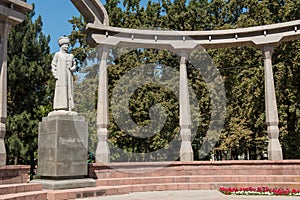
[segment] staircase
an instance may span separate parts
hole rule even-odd
[[[180,190],[208,190],[219,189],[220,186],[229,187],[250,187],[267,186],[271,188],[291,188],[300,189],[300,160],[267,161],[218,161],[212,162],[208,161],[196,162],[172,162],[168,163],[164,162],[134,163],[111,163],[108,165],[98,163],[90,164],[89,169],[89,177],[96,179],[96,187],[61,190],[43,190],[40,184],[32,184],[25,183],[0,185],[0,200],[4,199],[17,200],[57,200],[76,199],[101,196],[127,194],[133,192]]]
[[[43,191],[42,190],[42,185],[40,184],[18,183],[20,184],[8,184],[0,185],[0,200],[46,200],[47,198],[47,192]]]
[[[107,188],[105,195],[134,192],[156,191],[165,190],[204,190],[219,189],[220,186],[231,187],[253,187],[264,186],[282,188],[293,188],[300,189],[300,161],[296,160],[270,161],[264,161],[218,161],[212,162],[208,161],[196,162],[151,163],[112,163],[108,166],[100,164],[92,164],[90,167],[90,177],[97,179],[96,185],[103,188]],[[115,188],[111,192],[110,188]]]

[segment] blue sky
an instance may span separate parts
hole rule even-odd
[[[79,16],[80,14],[76,7],[72,4],[70,0],[27,0],[27,3],[31,4],[34,3],[35,5],[35,9],[36,17],[41,14],[43,23],[43,33],[46,35],[50,35],[51,39],[50,44],[51,52],[55,52],[59,50],[57,43],[57,39],[61,36],[65,35],[69,35],[72,30],[72,25],[68,21],[74,16]],[[142,4],[145,4],[146,1],[142,1]],[[101,2],[106,2],[103,0],[101,0]]]
[[[60,36],[65,35],[69,35],[72,29],[72,25],[67,21],[74,16],[78,16],[80,15],[76,7],[72,4],[70,0],[27,0],[27,3],[31,4],[34,3],[35,5],[35,10],[36,16],[41,15],[43,23],[43,33],[46,35],[50,35],[51,39],[50,44],[51,52],[55,52],[59,50],[59,48],[57,44],[57,40]]]

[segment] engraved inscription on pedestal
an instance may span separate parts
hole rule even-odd
[[[87,121],[86,123],[83,117],[74,115],[55,115],[43,118],[43,121],[39,123],[39,128],[38,171],[38,176],[54,179],[71,178],[81,178],[87,175],[88,133]]]

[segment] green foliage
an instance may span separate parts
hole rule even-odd
[[[276,57],[274,68],[276,84],[277,93],[276,94],[277,98],[280,126],[281,135],[280,136],[282,143],[284,154],[288,159],[294,159],[300,157],[300,153],[298,145],[299,140],[300,122],[300,96],[299,92],[300,92],[299,82],[300,78],[299,57],[300,44],[298,40],[297,42],[289,42],[280,46],[275,53]]]
[[[48,45],[50,38],[45,36],[42,32],[42,20],[41,15],[33,22],[34,10],[26,16],[26,18],[24,22],[14,27],[9,35],[8,48],[8,108],[7,131],[6,140],[8,164],[30,164],[33,169],[36,164],[37,152],[38,122],[52,110],[52,100],[54,84],[50,70],[50,64],[52,56]]]
[[[118,155],[113,155],[113,159],[119,160],[138,161],[136,160],[145,161],[167,159],[172,159],[172,155],[164,154],[159,157],[148,157],[141,160],[133,155],[136,153],[150,153],[163,148],[171,149],[176,147],[168,146],[171,140],[176,139],[179,129],[179,125],[178,111],[179,106],[177,97],[171,91],[178,91],[178,85],[173,83],[178,83],[178,77],[168,77],[169,73],[167,68],[162,65],[162,61],[167,58],[172,59],[172,54],[162,50],[139,49],[130,51],[116,58],[115,63],[108,67],[110,84],[109,89],[111,96],[112,111],[114,116],[111,117],[111,124],[109,128],[110,135],[109,136],[111,143],[117,148],[121,149],[126,153],[120,159]],[[151,133],[152,137],[143,137],[148,134],[146,126],[152,123],[151,119],[157,120],[156,123],[162,122],[163,109],[166,114],[166,119],[164,124],[157,124]],[[137,88],[129,99],[123,97],[129,92],[129,88]],[[161,65],[160,77],[155,74],[155,67]],[[151,115],[151,109],[156,105],[162,106],[154,110]],[[127,114],[128,105],[130,118],[123,114]],[[118,122],[116,120],[116,116],[123,120]],[[166,84],[163,86],[159,85],[162,81]],[[132,126],[133,122],[137,126]],[[123,73],[129,72],[130,75]],[[121,124],[123,129],[119,128]],[[116,74],[120,76],[116,78]]]

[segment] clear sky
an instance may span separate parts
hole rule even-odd
[[[69,35],[72,29],[72,25],[67,21],[73,18],[71,17],[80,15],[76,7],[72,4],[70,0],[27,0],[27,3],[31,4],[34,3],[35,5],[35,11],[36,17],[41,14],[43,23],[43,33],[46,35],[50,35],[51,39],[50,44],[51,52],[55,52],[59,50],[57,43],[57,39],[61,36],[65,35]]]
[[[51,52],[55,52],[59,50],[57,43],[57,39],[61,36],[65,35],[69,35],[72,30],[72,25],[67,21],[73,18],[71,16],[79,16],[80,14],[76,7],[72,4],[70,0],[27,0],[27,3],[31,4],[35,3],[35,9],[36,17],[41,14],[43,23],[43,33],[46,35],[50,35],[51,39],[50,44]],[[142,5],[146,3],[146,1],[142,1]],[[101,0],[102,4],[106,0]]]
[[[43,33],[46,35],[50,35],[51,39],[50,44],[51,52],[55,52],[59,50],[57,43],[57,39],[61,36],[65,35],[69,35],[72,30],[72,25],[67,21],[73,18],[71,16],[79,16],[80,14],[76,7],[72,4],[70,0],[27,0],[27,3],[31,4],[35,3],[35,11],[36,17],[41,14],[43,23]]]

